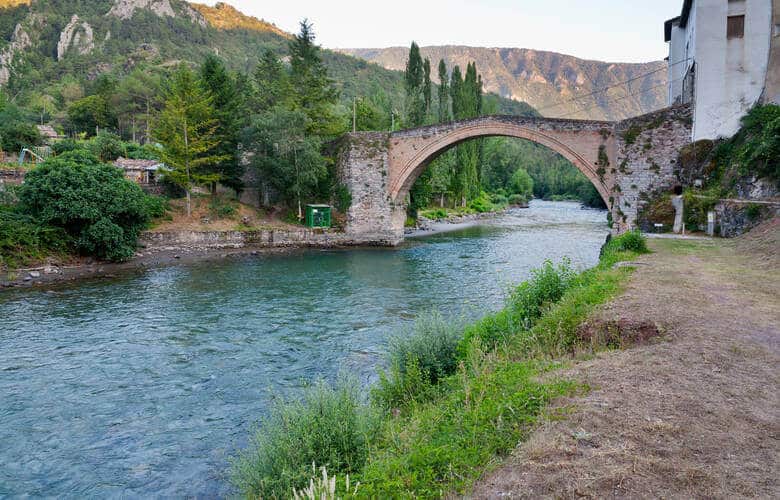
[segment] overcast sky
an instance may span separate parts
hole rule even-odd
[[[619,62],[641,62],[663,59],[668,53],[663,39],[663,22],[680,14],[682,0],[387,0],[225,0],[245,13],[272,22],[286,31],[295,32],[300,19],[307,17],[314,23],[319,43],[328,48],[371,48],[408,45],[413,39],[422,45],[443,45],[448,44],[493,47],[515,47],[554,51],[583,58]]]

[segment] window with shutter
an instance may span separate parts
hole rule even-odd
[[[744,38],[744,33],[745,17],[743,14],[738,16],[729,16],[727,19],[727,39]]]

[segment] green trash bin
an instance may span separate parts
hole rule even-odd
[[[318,205],[315,204],[311,205],[307,205],[306,208],[305,225],[310,228],[327,228],[331,227],[331,207],[328,205]]]

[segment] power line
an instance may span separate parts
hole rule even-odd
[[[607,99],[607,103],[613,103],[643,94],[659,88],[666,87],[671,84],[681,81],[687,77],[683,77],[672,81],[651,87],[634,93],[630,93],[625,96],[619,98],[613,99]],[[586,112],[597,107],[601,107],[603,105],[601,103],[597,103],[589,107],[576,111],[579,112]],[[571,113],[569,116],[563,117],[566,118],[571,117]]]
[[[668,71],[669,68],[692,60],[692,58],[686,58],[686,59],[640,75],[633,77],[630,79],[607,86],[587,94],[554,104],[537,109],[537,112],[541,112],[545,110],[554,108],[566,104],[577,101],[584,98],[594,96],[613,88],[621,86],[646,77],[662,71]]]

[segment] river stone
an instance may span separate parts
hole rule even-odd
[[[29,274],[30,277],[33,278],[39,278],[41,275],[41,273],[37,271],[31,271]]]

